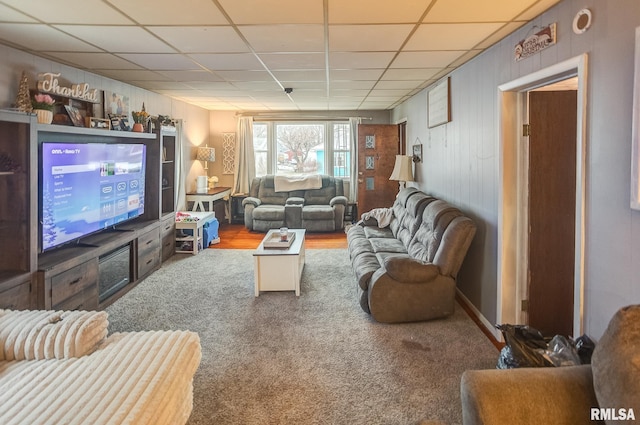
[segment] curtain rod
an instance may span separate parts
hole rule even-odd
[[[247,114],[241,113],[236,115],[236,117],[252,117],[257,120],[265,120],[269,121],[274,120],[311,120],[315,119],[320,120],[347,120],[351,118],[359,118],[365,120],[373,120],[373,117],[346,116],[315,115],[290,115],[282,114],[284,115],[272,114],[268,115],[256,114]]]

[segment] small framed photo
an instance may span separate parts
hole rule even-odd
[[[106,119],[91,117],[89,119],[89,124],[90,128],[101,129],[106,129],[106,130],[110,129],[110,120]]]
[[[128,120],[128,116],[124,115],[113,114],[109,114],[109,120],[111,125],[111,129],[117,131],[130,131],[130,128]]]
[[[368,149],[375,149],[375,135],[366,135],[365,138],[365,148]]]
[[[65,105],[65,108],[74,126],[82,127],[86,126],[84,124],[84,119],[82,115],[79,110],[75,107],[67,105]]]
[[[414,145],[413,146],[413,152],[414,162],[421,162],[422,160],[422,144],[416,144]]]

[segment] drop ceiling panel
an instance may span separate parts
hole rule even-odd
[[[149,27],[148,29],[154,34],[179,51],[188,53],[211,52],[229,53],[230,52],[249,52],[249,49],[233,28],[229,26],[190,26],[188,27]]]
[[[100,51],[97,48],[48,26],[40,24],[25,24],[3,23],[0,26],[0,39],[13,40],[14,43],[30,50],[41,51],[58,51],[71,52],[76,51],[93,52]]]
[[[403,49],[405,51],[436,50],[461,50],[470,49],[503,26],[503,23],[468,23],[464,24],[421,24]]]
[[[94,26],[80,25],[56,25],[57,28],[73,36],[86,41],[102,49],[107,52],[116,53],[141,52],[150,53],[166,53],[175,52],[175,50],[143,29],[138,27],[130,26],[101,26],[98,28]]]
[[[457,0],[437,1],[434,6],[429,12],[424,21],[425,22],[445,22],[449,23],[456,22],[506,22],[516,17],[522,10],[527,8],[534,4],[537,0],[492,0],[490,7],[485,2],[479,1]]]
[[[140,66],[132,63],[120,57],[107,53],[84,53],[62,52],[51,52],[50,56],[57,58],[66,63],[70,63],[77,67],[84,68],[91,70],[118,69],[122,70],[127,69],[140,69]]]
[[[367,69],[374,68],[385,69],[393,58],[394,54],[393,52],[332,52],[329,56],[330,64],[332,68],[345,69]]]
[[[99,0],[3,0],[4,3],[24,12],[24,13],[44,22],[55,23],[129,25],[133,23],[126,15],[116,10],[107,3]]]
[[[127,83],[210,108],[265,110],[387,109],[433,83],[557,3],[559,0],[399,0],[249,0],[166,0],[143,1],[117,0],[0,0],[0,42],[22,50]],[[292,101],[283,92],[284,87],[293,87]]]
[[[431,2],[431,0],[405,0],[400,3],[386,0],[352,0],[348,1],[342,0],[328,0],[329,18],[329,24],[344,23],[416,23]]]
[[[183,25],[215,25],[228,24],[228,22],[212,0],[180,0],[178,6],[175,0],[153,0],[153,4],[151,7],[148,1],[114,0],[106,0],[111,4],[128,14],[137,22],[144,25],[170,25],[174,26]],[[176,6],[180,9],[178,12]]]
[[[401,25],[331,25],[329,33],[329,51],[396,51],[400,48],[415,25]]]
[[[260,24],[323,23],[323,0],[245,0],[241,1],[235,0],[219,0],[219,2],[235,24]]]
[[[253,26],[242,26],[238,28],[256,52],[321,52],[324,50],[324,43],[323,39],[324,29],[322,25],[257,25]]]
[[[123,58],[139,65],[144,68],[158,70],[181,70],[200,69],[191,59],[179,54],[144,54],[138,53],[136,54],[120,54],[119,56]]]

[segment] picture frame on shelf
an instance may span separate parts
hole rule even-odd
[[[109,114],[109,120],[111,125],[111,129],[117,131],[130,131],[131,129],[127,115],[117,115]]]
[[[90,128],[98,129],[102,129],[109,130],[110,128],[110,121],[109,119],[105,119],[99,118],[91,117],[89,118]]]
[[[104,112],[110,116],[113,115],[129,115],[129,100],[128,96],[125,96],[108,90],[104,90]]]
[[[80,112],[79,109],[73,106],[68,105],[64,105],[66,111],[69,116],[70,119],[74,126],[81,127],[85,127],[84,118]]]

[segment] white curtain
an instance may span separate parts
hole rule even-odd
[[[349,118],[350,128],[350,147],[351,153],[350,176],[349,193],[348,195],[349,201],[355,203],[357,200],[358,172],[358,126],[361,122],[361,117],[353,117]]]
[[[175,177],[177,181],[175,185],[176,189],[174,193],[174,204],[177,211],[182,211],[186,209],[186,186],[185,179],[188,168],[185,166],[184,161],[185,156],[183,150],[183,136],[184,124],[182,120],[178,120],[176,126],[175,157],[174,161],[176,169],[175,172]]]
[[[234,184],[233,193],[244,194],[248,194],[251,182],[255,177],[255,160],[253,144],[253,117],[239,117],[237,125],[237,133],[238,139],[234,162],[235,166]]]

